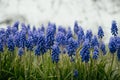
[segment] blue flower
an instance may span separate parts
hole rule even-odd
[[[33,38],[33,42],[34,46],[37,45],[38,39],[39,36],[37,36],[41,33],[38,33],[36,30],[33,34],[33,32],[29,32],[29,33],[32,37]]]
[[[37,46],[35,50],[35,55],[43,55],[46,51],[46,47],[45,43],[46,45],[45,41],[45,37],[42,31],[39,35],[38,39]]]
[[[119,47],[120,49],[120,37],[115,37],[116,45],[117,50]]]
[[[90,51],[89,50],[90,46],[88,38],[87,40],[86,38],[83,44],[82,51],[81,49],[80,53],[82,60],[83,63],[85,60],[86,64],[88,62],[90,57]]]
[[[36,46],[35,51],[35,55],[40,56],[40,51],[39,46]]]
[[[69,27],[67,32],[66,35],[66,44],[68,44],[68,42],[69,38],[73,37],[73,35],[70,27]]]
[[[26,40],[26,31],[23,30],[21,31],[19,37],[20,35],[20,39],[19,43],[20,47],[25,48]]]
[[[104,34],[103,30],[101,26],[99,26],[98,31],[98,38],[103,38]]]
[[[41,31],[45,32],[45,28],[43,24],[42,23],[41,30]]]
[[[33,31],[32,29],[33,33],[37,31],[35,26],[33,26]]]
[[[12,34],[15,35],[17,31],[18,31],[16,27],[12,27],[11,31],[12,29]]]
[[[56,31],[56,25],[54,23],[50,23],[49,21],[48,26],[47,30],[48,29],[51,29],[55,35]]]
[[[18,55],[21,56],[23,55],[24,51],[22,47],[20,47],[18,51]]]
[[[68,54],[71,58],[72,55],[75,55],[75,53],[78,47],[78,42],[71,37],[70,39],[69,37],[67,48]]]
[[[22,27],[21,31],[27,33],[27,26],[23,23],[21,23],[21,27]]]
[[[14,42],[15,46],[19,48],[20,46],[20,34],[21,33],[17,32],[14,37]]]
[[[3,52],[3,44],[1,40],[0,41],[0,52]]]
[[[74,27],[74,33],[76,33],[77,34],[79,30],[78,22],[76,21],[75,20]]]
[[[83,31],[82,27],[80,27],[78,33],[77,32],[78,36],[77,34],[78,39],[78,43],[81,44],[84,40],[85,36],[84,38],[84,29]]]
[[[10,34],[11,36],[12,30],[10,26],[9,26],[8,25],[5,33],[7,38],[9,37]]]
[[[33,40],[32,36],[28,36],[28,40],[27,38],[26,43],[27,50],[28,50],[32,51],[34,46],[33,45]]]
[[[93,55],[93,59],[96,59],[94,60],[98,59],[99,53],[98,46],[95,46],[94,49]]]
[[[53,27],[52,25],[50,28],[50,25],[47,29],[46,36],[46,45],[47,49],[51,49],[51,46],[53,46],[55,38],[54,40],[54,37],[55,31],[56,31]]]
[[[106,48],[104,43],[102,41],[100,48],[103,53],[104,56],[107,52],[106,49]]]
[[[14,40],[13,42],[13,37],[14,36],[10,35],[7,42],[7,46],[9,51],[14,51],[15,47]]]
[[[54,62],[57,63],[58,63],[59,59],[60,50],[57,44],[54,44],[52,48],[52,54],[51,55],[53,64]]]
[[[119,61],[120,61],[120,47],[117,52],[117,56]]]
[[[99,43],[97,37],[98,36],[94,36],[91,42],[91,46],[94,48],[96,46],[100,47],[99,46]]]
[[[13,28],[14,26],[18,31],[19,27],[19,21],[17,21],[13,24]]]
[[[64,46],[66,43],[66,38],[64,33],[59,31],[56,36],[56,41],[58,44],[59,45]]]
[[[112,21],[111,31],[112,35],[117,36],[118,32],[118,30],[117,26],[116,21]]]
[[[110,51],[113,55],[116,51],[116,45],[115,38],[113,37],[111,37],[109,43],[109,44],[108,46]]]
[[[74,75],[73,73],[74,77],[78,77],[78,70],[74,70]]]
[[[86,39],[90,40],[89,41],[90,43],[93,35],[91,30],[87,30],[86,35]]]
[[[59,26],[58,28],[58,32],[59,31],[63,33],[66,34],[66,29],[61,26]]]

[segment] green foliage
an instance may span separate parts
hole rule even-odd
[[[6,49],[3,53],[0,53],[1,58],[0,59],[0,68],[1,66],[0,73],[0,80],[120,80],[120,64],[117,60],[115,55],[113,60],[112,56],[114,56],[109,53],[106,53],[108,54],[104,56],[102,55],[99,56],[98,60],[93,60],[91,57],[93,56],[91,55],[89,63],[83,63],[79,54],[80,48],[77,52],[75,58],[75,62],[70,62],[70,59],[67,54],[60,54],[60,61],[57,63],[52,63],[51,57],[49,51],[42,56],[36,56],[35,57],[34,52],[26,51],[26,49],[24,55],[20,57],[17,53],[18,49],[17,48],[14,52],[10,52]],[[74,69],[78,70],[78,76],[76,77],[73,76],[73,70],[76,70]]]

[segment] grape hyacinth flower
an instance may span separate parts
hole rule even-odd
[[[74,27],[74,33],[77,34],[79,30],[78,22],[76,21],[75,20]]]
[[[14,36],[14,43],[17,48],[21,47],[20,46],[20,33],[18,31]]]
[[[118,32],[118,30],[117,26],[116,21],[112,21],[111,31],[112,35],[117,36]]]
[[[93,47],[97,46],[99,47],[99,43],[97,37],[98,36],[94,36],[92,40],[91,41],[91,47],[95,48]]]
[[[64,33],[65,35],[66,33],[66,29],[61,26],[58,27],[58,33],[59,31]]]
[[[72,55],[75,55],[75,53],[78,47],[78,42],[71,37],[68,41],[67,50],[69,56],[72,57]]]
[[[19,21],[17,21],[13,24],[13,28],[14,26],[18,31],[19,27]]]
[[[86,38],[83,44],[82,51],[81,49],[80,53],[82,60],[83,63],[85,60],[85,63],[88,63],[90,56],[90,51],[89,50],[90,46],[88,38],[87,40]]]
[[[10,35],[7,42],[7,46],[9,51],[14,51],[15,47],[14,40],[13,42],[13,37],[14,36]]]
[[[74,74],[73,75],[74,77],[78,77],[78,70],[74,70]]]
[[[86,39],[90,40],[89,41],[90,43],[93,35],[91,30],[87,30],[86,35]]]
[[[111,37],[109,43],[109,44],[108,46],[110,51],[113,55],[116,51],[116,45],[115,38],[113,37]]]
[[[78,36],[77,34],[78,39],[78,43],[81,44],[84,40],[85,36],[84,38],[84,31],[82,27],[80,27],[78,33],[77,32]]]
[[[120,47],[120,37],[115,37],[116,47],[118,50]]]
[[[43,55],[46,51],[45,38],[44,33],[42,31],[39,35],[38,39],[37,46],[35,50],[35,55]]]
[[[97,60],[99,55],[99,53],[98,46],[95,46],[94,48],[93,55],[93,59]]]
[[[19,40],[20,47],[25,48],[26,40],[26,31],[22,30],[20,33],[20,42]]]
[[[41,30],[41,31],[45,32],[45,28],[43,24],[42,23]]]
[[[68,44],[68,42],[69,38],[73,37],[73,35],[70,27],[69,27],[67,32],[66,35],[66,44]]]
[[[102,39],[104,35],[104,32],[101,26],[99,26],[98,31],[98,38]]]
[[[18,55],[21,57],[23,55],[24,51],[22,47],[20,47],[18,51]]]
[[[66,38],[64,33],[59,31],[56,35],[56,41],[58,44],[59,45],[64,46],[66,43]]]
[[[52,48],[52,54],[51,55],[53,64],[54,63],[58,63],[59,59],[60,50],[57,44],[54,44]]]
[[[10,37],[8,36],[11,35],[12,31],[10,26],[7,26],[6,33],[5,31],[6,37],[6,38]]]
[[[1,39],[0,42],[0,52],[3,52],[3,45]]]
[[[28,40],[27,38],[26,43],[27,50],[28,50],[32,51],[33,49],[33,40],[32,36],[28,36]]]
[[[46,34],[46,45],[47,49],[51,49],[52,45],[53,46],[55,38],[54,40],[54,37],[55,32],[56,30],[52,27],[54,26],[48,26]]]
[[[107,53],[106,48],[104,43],[102,41],[100,48],[104,56],[106,53]]]

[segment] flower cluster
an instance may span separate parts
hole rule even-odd
[[[52,51],[51,57],[53,62],[58,63],[59,59],[59,56],[61,52],[63,53],[67,53],[71,60],[72,61],[76,60],[74,59],[75,54],[79,52],[81,57],[82,61],[88,63],[91,56],[91,51],[92,53],[92,58],[96,60],[97,59],[99,58],[99,54],[101,51],[104,56],[107,53],[106,46],[103,40],[104,34],[104,32],[101,26],[99,26],[98,30],[97,35],[93,35],[92,30],[90,30],[84,31],[82,27],[78,25],[78,24],[77,20],[74,24],[74,28],[73,33],[70,27],[67,29],[60,25],[57,30],[56,28],[56,24],[52,23],[49,22],[46,29],[42,23],[41,27],[37,28],[34,25],[32,29],[31,30],[29,23],[27,26],[25,23],[21,23],[18,21],[11,26],[8,26],[7,29],[0,29],[0,52],[2,52],[5,50],[3,49],[7,49],[11,52],[12,52],[16,49],[18,49],[18,55],[21,56],[22,56],[25,51],[29,51],[34,52],[34,54],[38,56],[43,55],[47,52]],[[111,31],[112,35],[114,35],[114,36],[110,38],[110,40],[108,44],[109,51],[113,54],[117,53],[117,56],[120,61],[120,37],[116,34],[118,34],[118,29],[115,21],[112,22]],[[22,27],[19,27],[20,26]],[[76,34],[73,34],[74,33]],[[77,58],[77,55],[76,56]]]

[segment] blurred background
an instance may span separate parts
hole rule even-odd
[[[6,28],[6,25],[10,25],[14,23],[16,21],[24,22],[31,25],[31,27],[35,25],[37,27],[38,27],[42,24],[47,24],[49,21],[52,22],[56,23],[56,25],[62,25],[66,27],[71,26],[69,27],[73,28],[74,22],[77,20],[79,24],[80,25],[82,26],[84,30],[91,29],[92,29],[93,33],[97,34],[97,32],[98,26],[102,26],[104,30],[105,34],[105,42],[108,42],[109,38],[111,35],[110,31],[111,25],[112,20],[116,20],[117,22],[118,27],[120,27],[120,0],[0,0],[0,28]],[[119,33],[120,35],[120,31],[119,29]]]

